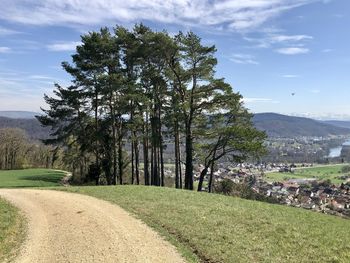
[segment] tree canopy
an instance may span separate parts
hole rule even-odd
[[[54,96],[44,95],[48,108],[43,110],[44,114],[37,117],[43,125],[52,127],[52,138],[45,143],[60,145],[64,150],[67,162],[71,164],[73,174],[81,180],[94,180],[96,184],[104,183],[108,184],[125,183],[165,186],[165,165],[169,162],[175,166],[174,184],[177,188],[194,189],[194,165],[203,164],[204,168],[200,173],[198,190],[202,190],[202,183],[210,170],[210,181],[213,181],[213,171],[215,163],[224,158],[237,162],[262,153],[265,134],[256,130],[250,120],[252,116],[242,103],[242,96],[238,93],[222,78],[216,78],[215,67],[217,63],[215,46],[203,45],[200,38],[192,32],[180,33],[171,37],[166,31],[156,32],[139,23],[131,30],[118,26],[112,29],[103,28],[99,31],[86,34],[81,37],[82,44],[77,47],[71,62],[63,62],[62,66],[72,79],[71,85],[67,88],[56,84]],[[172,155],[165,160],[165,152],[168,147],[172,149]]]

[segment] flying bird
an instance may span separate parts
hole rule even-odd
[[[293,96],[296,94],[294,92],[290,94]]]

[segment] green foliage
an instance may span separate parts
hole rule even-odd
[[[49,109],[43,110],[45,114],[37,117],[43,125],[52,127],[54,138],[45,142],[62,145],[65,150],[66,160],[74,174],[79,173],[83,176],[89,175],[87,167],[94,164],[98,173],[94,176],[97,184],[105,177],[107,184],[116,184],[118,176],[119,184],[123,184],[126,144],[130,145],[127,153],[131,162],[131,181],[139,184],[140,144],[142,144],[143,156],[145,160],[145,184],[164,186],[164,160],[165,138],[173,138],[176,151],[176,187],[182,187],[179,169],[181,162],[180,152],[185,152],[185,169],[184,188],[193,190],[193,163],[198,154],[204,151],[209,160],[204,161],[206,166],[211,165],[228,154],[234,160],[242,160],[262,153],[265,135],[254,128],[250,120],[251,116],[243,105],[241,95],[233,91],[230,85],[221,78],[215,78],[215,68],[217,63],[215,46],[204,46],[199,37],[192,32],[178,34],[172,37],[165,31],[155,32],[140,23],[131,30],[122,27],[115,27],[112,32],[107,27],[81,36],[82,44],[77,47],[71,63],[63,62],[63,69],[72,76],[72,85],[68,87],[55,86],[55,97],[44,96]],[[204,139],[205,143],[200,150],[194,148],[194,144]],[[186,146],[181,150],[182,140]]]
[[[215,192],[217,193],[221,193],[225,195],[232,195],[232,194],[234,190],[235,184],[232,180],[228,179],[223,179],[222,181],[218,182],[215,186]]]
[[[66,188],[62,190],[91,195],[117,204],[140,218],[149,225],[162,233],[175,245],[190,248],[203,262],[320,262],[350,262],[349,248],[350,240],[350,221],[341,218],[290,207],[265,203],[220,195],[210,195],[206,193],[201,193],[164,188],[133,186],[118,186],[116,187],[96,187]]]

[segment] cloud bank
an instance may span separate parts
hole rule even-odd
[[[268,20],[294,8],[321,0],[155,0],[151,1],[147,0],[130,0],[126,1],[118,0],[96,0],[92,1],[82,0],[2,0],[0,12],[0,16],[3,20],[20,23],[35,25],[63,25],[67,26],[92,25],[99,25],[109,23],[148,21],[177,24],[187,26],[209,27],[218,29],[235,30],[235,31],[252,29],[260,26]]]

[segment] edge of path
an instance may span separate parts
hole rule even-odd
[[[164,235],[163,231],[158,231],[161,229],[157,229],[147,224],[138,217],[127,211],[116,203],[101,199],[88,195],[78,193],[74,193],[66,191],[57,191],[60,189],[1,189],[5,192],[0,196],[2,196],[15,206],[22,210],[22,211],[27,210],[27,214],[24,214],[28,221],[29,229],[28,234],[24,243],[21,248],[21,252],[17,259],[21,258],[26,252],[28,248],[33,240],[33,231],[35,232],[36,230],[31,231],[31,228],[33,228],[35,219],[35,215],[28,213],[28,207],[32,206],[31,202],[25,200],[16,201],[16,198],[11,198],[11,190],[12,191],[23,191],[24,193],[32,191],[43,191],[45,192],[52,191],[57,193],[60,192],[64,195],[78,195],[82,197],[80,200],[96,200],[96,203],[100,202],[101,204],[105,203],[106,207],[111,206],[115,207],[116,211],[120,209],[121,213],[133,218],[132,223],[128,223],[125,225],[131,224],[135,224],[135,226],[141,226],[149,229],[149,231],[154,232],[154,235],[161,240],[161,241],[165,246],[169,245],[169,249],[173,249],[184,259],[188,258],[181,248],[179,250],[178,242],[172,242],[168,235]],[[10,198],[6,198],[6,191],[9,191],[9,196]],[[166,242],[170,240],[170,244]]]

